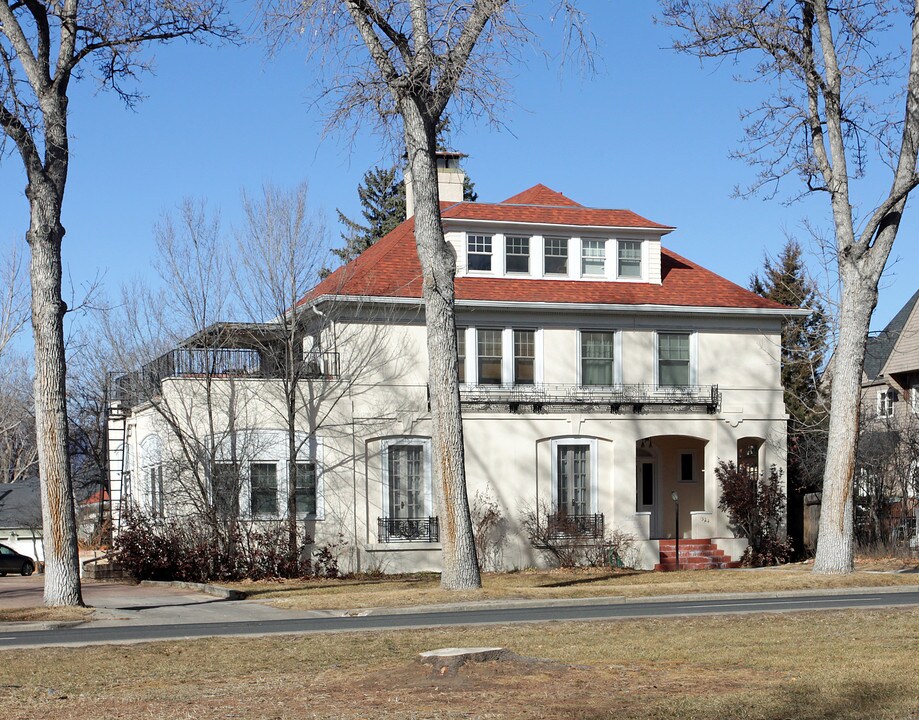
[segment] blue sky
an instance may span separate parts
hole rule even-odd
[[[453,147],[470,155],[465,164],[481,200],[500,201],[540,181],[588,206],[628,208],[655,221],[677,226],[664,245],[742,285],[761,266],[763,254],[778,252],[787,231],[809,243],[802,220],[830,228],[825,196],[786,206],[777,199],[732,199],[733,187],[750,183],[754,171],[728,155],[742,135],[738,111],[755,103],[760,87],[733,82],[730,67],[700,66],[697,61],[667,50],[671,31],[652,23],[653,2],[586,3],[599,44],[599,72],[588,78],[536,52],[523,51],[524,63],[514,67],[512,104],[501,112],[505,127],[499,132],[476,120],[454,123]],[[85,80],[71,100],[72,164],[64,211],[64,258],[68,275],[76,287],[100,275],[113,296],[121,283],[152,273],[153,223],[187,196],[204,197],[220,209],[227,228],[239,221],[241,190],[257,191],[264,181],[287,187],[305,180],[310,184],[313,204],[327,216],[333,244],[339,240],[335,209],[358,216],[356,187],[365,169],[390,160],[383,143],[368,131],[346,129],[323,138],[323,113],[311,103],[318,85],[303,48],[291,47],[270,59],[261,45],[202,47],[178,43],[154,48],[156,75],[144,78],[140,87],[147,98],[133,111]],[[917,288],[911,268],[919,258],[915,239],[919,210],[908,211],[884,281],[873,328],[881,328]],[[14,154],[0,159],[0,241],[21,238],[28,224],[22,165]],[[882,172],[865,197],[882,194],[890,178]],[[798,190],[797,179],[787,179],[786,196]],[[550,53],[555,41],[545,41]]]

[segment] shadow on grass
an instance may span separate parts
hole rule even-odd
[[[647,574],[637,571],[628,571],[626,572],[613,572],[605,574],[587,577],[575,578],[559,581],[539,584],[537,587],[551,588],[559,588],[570,587],[625,578],[638,575]]]

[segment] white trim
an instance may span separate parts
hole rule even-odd
[[[390,447],[395,445],[402,446],[421,446],[423,450],[423,462],[424,502],[428,517],[437,514],[433,506],[432,479],[432,465],[431,442],[430,438],[414,436],[405,436],[401,437],[391,437],[381,441],[380,455],[381,471],[381,517],[392,517],[389,502],[388,452]]]
[[[812,314],[812,310],[792,308],[785,309],[697,306],[683,306],[652,304],[624,304],[533,302],[494,300],[456,300],[456,306],[463,308],[492,308],[505,309],[518,308],[525,309],[530,308],[543,311],[582,311],[665,314],[693,315],[697,314],[710,315],[744,315],[786,317],[805,317]],[[324,302],[343,302],[423,306],[423,299],[417,298],[328,294],[309,301],[308,305]],[[553,275],[545,277],[563,279],[563,275]]]
[[[502,358],[501,363],[502,371],[501,382],[502,386],[512,385],[515,384],[514,369],[515,352],[514,335],[514,328],[507,327],[502,330]]]
[[[534,351],[535,355],[534,362],[534,382],[540,384],[544,382],[544,329],[540,327],[535,330],[534,337]]]
[[[598,444],[596,438],[577,436],[569,436],[551,439],[550,445],[551,451],[551,509],[553,513],[558,511],[558,445],[573,445],[588,446],[590,455],[590,514],[598,514],[598,461],[597,450]]]

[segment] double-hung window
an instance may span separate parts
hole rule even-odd
[[[582,240],[582,263],[581,272],[582,276],[603,276],[605,273],[605,241],[601,240]]]
[[[557,275],[568,276],[568,238],[553,238],[547,237],[544,241],[544,273],[547,275]]]
[[[296,504],[297,514],[301,516],[315,516],[317,512],[317,489],[316,466],[314,462],[300,462],[296,464],[297,473],[296,482]]]
[[[467,262],[467,266],[470,271],[492,271],[492,236],[488,235],[468,235]]]
[[[511,273],[529,273],[530,269],[529,265],[530,255],[530,238],[523,236],[507,236],[505,242],[506,253],[505,254],[506,272]]]
[[[499,329],[477,329],[478,384],[493,385],[502,383],[502,369],[503,347],[502,339],[503,331]]]
[[[635,241],[624,241],[620,240],[618,243],[618,276],[624,278],[639,278],[642,276],[641,257],[641,242]]]
[[[658,333],[658,385],[663,386],[687,386],[691,384],[690,353],[690,333]]]
[[[466,330],[463,328],[457,328],[457,360],[458,380],[461,384],[466,382],[465,373],[466,351]]]
[[[273,463],[250,463],[250,508],[252,516],[278,516],[278,494],[277,465]]]
[[[614,384],[614,332],[581,331],[580,336],[581,374],[581,384],[585,386],[608,386]]]
[[[534,385],[535,345],[535,330],[519,330],[515,329],[513,333],[514,351],[514,385]]]

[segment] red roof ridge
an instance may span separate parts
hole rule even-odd
[[[552,207],[582,207],[579,203],[567,197],[561,193],[553,190],[542,183],[539,183],[497,204],[506,205],[522,205]]]

